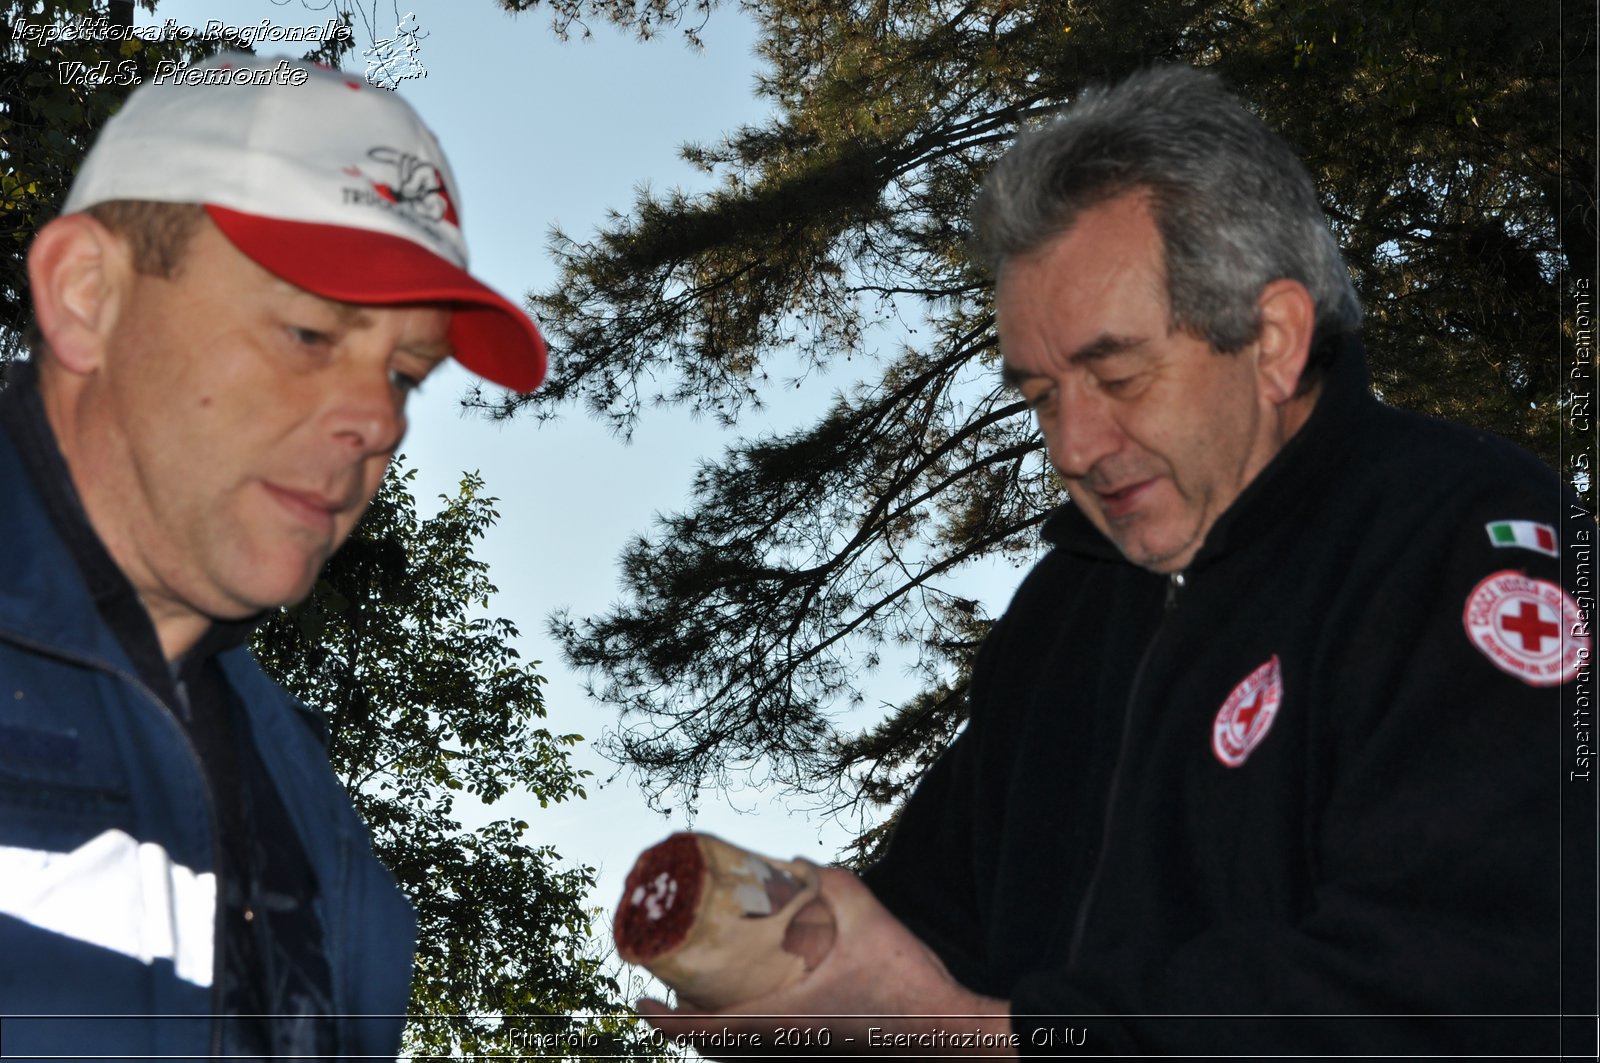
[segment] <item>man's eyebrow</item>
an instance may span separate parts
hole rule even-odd
[[[1070,363],[1076,365],[1104,360],[1142,346],[1145,342],[1142,338],[1104,334],[1075,351],[1067,358]]]
[[[372,320],[365,306],[317,296],[334,309],[342,327],[356,329],[368,326]],[[453,346],[448,340],[440,341],[423,341],[402,345],[399,349],[407,353],[438,362],[446,361],[455,355]]]
[[[409,343],[399,347],[401,351],[438,362],[443,362],[453,357],[454,353],[453,345],[447,341]]]
[[[330,307],[338,319],[341,326],[348,328],[360,328],[370,323],[371,319],[362,306],[344,302],[308,292]]]
[[[1143,346],[1146,340],[1136,337],[1103,334],[1074,351],[1066,359],[1069,364],[1078,365],[1104,360]],[[1002,383],[1017,389],[1027,380],[1041,377],[1048,374],[1019,368],[1011,363],[1002,363],[1001,374]]]
[[[1022,370],[1011,364],[1003,362],[1000,375],[1004,385],[1019,390],[1023,382],[1029,379],[1037,378],[1043,374]]]

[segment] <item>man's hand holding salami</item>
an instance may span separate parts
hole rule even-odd
[[[679,995],[677,1009],[647,997],[639,1002],[638,1012],[663,1033],[690,1041],[711,1054],[926,1054],[929,1043],[921,1036],[951,1030],[988,1032],[983,1054],[1010,1055],[1008,1004],[972,993],[956,983],[936,956],[888,912],[852,873],[803,861],[773,862],[707,835],[679,833],[642,854],[629,876],[614,925],[621,957],[644,966]]]

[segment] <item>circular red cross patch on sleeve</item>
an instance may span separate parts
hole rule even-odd
[[[1497,668],[1531,685],[1552,686],[1569,681],[1589,658],[1591,642],[1586,623],[1575,601],[1559,585],[1511,570],[1494,573],[1480,582],[1468,597],[1463,616],[1466,632],[1473,645]]]
[[[1257,667],[1233,689],[1216,716],[1213,728],[1213,750],[1218,759],[1227,767],[1237,767],[1243,764],[1253,750],[1268,733],[1282,698],[1282,683],[1279,659],[1275,654],[1269,661]]]

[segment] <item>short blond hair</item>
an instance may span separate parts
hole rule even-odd
[[[135,269],[142,274],[170,279],[178,272],[188,247],[205,214],[203,205],[142,200],[109,200],[87,207],[84,211],[129,244]],[[25,346],[35,360],[45,351],[45,343],[35,320],[30,317],[24,336]]]
[[[177,272],[189,244],[205,214],[203,205],[190,203],[173,203],[143,200],[108,200],[86,208],[85,212],[128,242],[132,251],[135,268],[143,274],[169,278]]]

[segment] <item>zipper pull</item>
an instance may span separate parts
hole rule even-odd
[[[1167,585],[1164,606],[1166,611],[1173,611],[1177,606],[1179,594],[1186,585],[1186,577],[1183,572],[1171,573]]]

